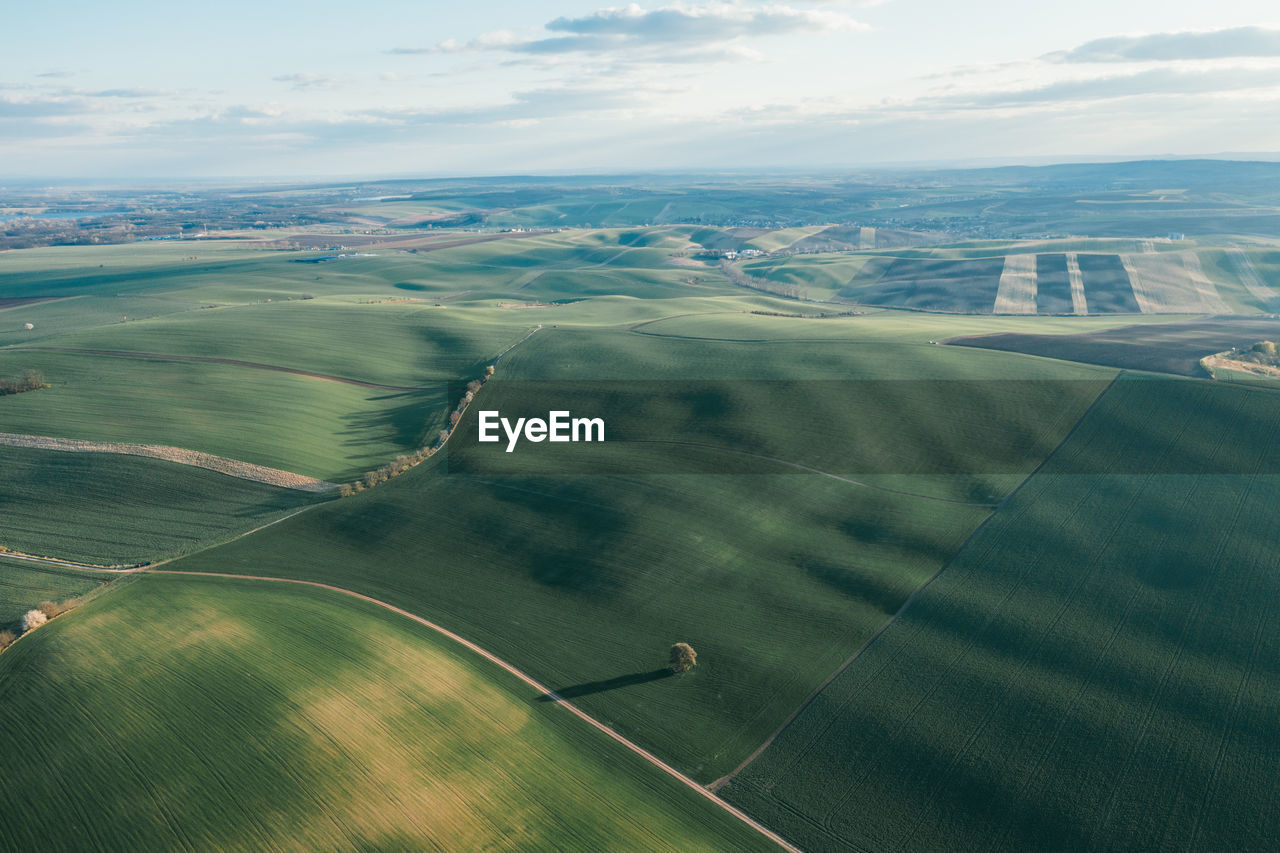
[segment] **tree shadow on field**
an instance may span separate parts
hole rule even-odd
[[[561,699],[571,699],[579,697],[660,680],[671,677],[676,674],[669,668],[665,667],[654,671],[634,673],[605,680],[583,683],[562,688],[540,695],[536,700],[542,702],[552,702]]]

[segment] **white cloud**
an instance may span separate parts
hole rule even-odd
[[[789,5],[747,6],[734,3],[717,2],[703,5],[674,4],[649,10],[634,3],[624,7],[610,7],[577,17],[562,16],[547,23],[542,33],[524,35],[508,30],[489,32],[465,42],[448,39],[429,47],[391,49],[393,54],[441,54],[487,51],[504,51],[533,54],[628,52],[639,49],[692,44],[716,44],[748,38],[804,33],[815,34],[867,30],[868,26],[838,11],[799,9]]]
[[[1205,60],[1229,58],[1280,57],[1280,29],[1249,26],[1207,31],[1193,31],[1158,33],[1134,36],[1118,36],[1092,40],[1069,51],[1053,53],[1043,57],[1051,61],[1076,63],[1106,62]]]
[[[279,75],[272,78],[276,82],[290,83],[294,89],[301,90],[314,88],[331,89],[337,86],[336,82],[325,76],[304,72]]]

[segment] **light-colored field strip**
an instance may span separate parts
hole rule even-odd
[[[1066,263],[1070,286],[1074,313],[1079,316],[1088,314],[1086,299],[1081,272],[1078,265],[1078,253],[1066,253]]]
[[[1204,305],[1213,313],[1228,314],[1233,313],[1231,308],[1221,297],[1214,284],[1204,272],[1199,256],[1193,252],[1180,253],[1189,278],[1199,294]]]
[[[1167,313],[1200,314],[1205,313],[1232,313],[1203,272],[1197,256],[1188,252],[1178,253],[1167,252],[1152,254],[1129,254],[1119,256],[1129,277],[1135,298],[1142,313]]]
[[[1225,250],[1239,278],[1251,294],[1265,304],[1280,297],[1276,291],[1262,282],[1247,254],[1239,248],[1229,248]]]
[[[876,248],[876,229],[873,227],[861,227],[859,233],[859,249],[867,250],[868,249],[872,250]]]
[[[1036,314],[1037,278],[1037,254],[1012,254],[1006,256],[994,305],[994,314]]]
[[[350,596],[386,609],[426,627],[463,646],[506,671],[602,733],[763,835],[784,849],[793,853],[801,853],[800,849],[789,843],[782,837],[656,756],[592,717],[532,677],[482,647],[439,625],[413,613],[384,601],[344,588],[308,580],[224,573],[175,570],[150,570],[150,573],[223,578],[303,585],[327,590]]]
[[[91,441],[32,435],[0,433],[0,445],[67,452],[110,453],[151,458],[197,467],[246,480],[308,492],[323,492],[338,488],[336,484],[294,473],[187,449],[165,446]]]

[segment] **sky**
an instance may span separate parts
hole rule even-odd
[[[1280,10],[1273,3],[1086,0],[1049,4],[993,0],[803,0],[602,4],[597,0],[354,2],[88,2],[49,0],[8,8],[0,35],[0,178],[376,177],[761,169],[816,171],[896,164],[1011,163],[1280,151]]]

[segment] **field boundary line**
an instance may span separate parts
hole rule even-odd
[[[974,528],[957,549],[934,573],[912,592],[892,616],[885,622],[833,673],[816,688],[805,700],[778,728],[768,739],[731,772],[712,783],[709,787],[716,792],[729,783],[759,757],[818,697],[837,678],[843,673],[890,628],[923,591],[943,574],[974,539],[1012,498],[1026,486],[1061,449],[1075,433],[1080,425],[1119,380],[1121,374],[1117,374],[1095,398],[1068,431],[1064,437],[1030,474],[996,505],[988,516]]]
[[[161,445],[104,442],[56,437],[21,434],[0,433],[0,446],[5,446],[61,452],[86,453],[101,453],[149,458],[208,470],[231,477],[304,492],[323,493],[337,488],[337,484],[300,474],[188,449]]]
[[[148,564],[141,563],[124,566],[106,566],[82,563],[58,558],[34,555],[23,552],[5,549],[0,551],[0,558],[5,558],[64,568],[87,571],[117,574],[125,574],[137,571]]]
[[[624,440],[616,443],[627,444],[663,444],[713,450],[756,458],[776,463],[852,485],[886,493],[945,503],[993,509],[997,507],[998,503],[971,502],[922,494],[880,486],[848,478],[784,459],[749,451],[703,443],[673,440]]]
[[[310,580],[214,572],[148,568],[143,570],[148,573],[201,577],[211,577],[302,585],[340,593],[381,607],[426,627],[464,647],[504,670],[618,743],[760,833],[786,850],[796,853],[802,852],[781,836],[659,758],[588,714],[518,668],[473,642],[419,615],[371,596],[333,585]]]
[[[345,377],[341,377],[295,368],[225,358],[128,351],[39,346],[10,346],[3,349],[11,351],[38,351],[135,359],[205,363],[278,372],[379,390],[402,392],[419,392],[431,390],[426,388],[385,385]]]
[[[171,556],[155,562],[150,561],[124,566],[106,566],[78,562],[52,557],[32,555],[10,550],[0,550],[0,559],[6,558],[86,571],[123,575],[151,569],[225,545],[279,523],[322,505],[328,502],[318,502],[297,509],[281,517],[234,535],[227,539],[210,544],[193,551]]]

